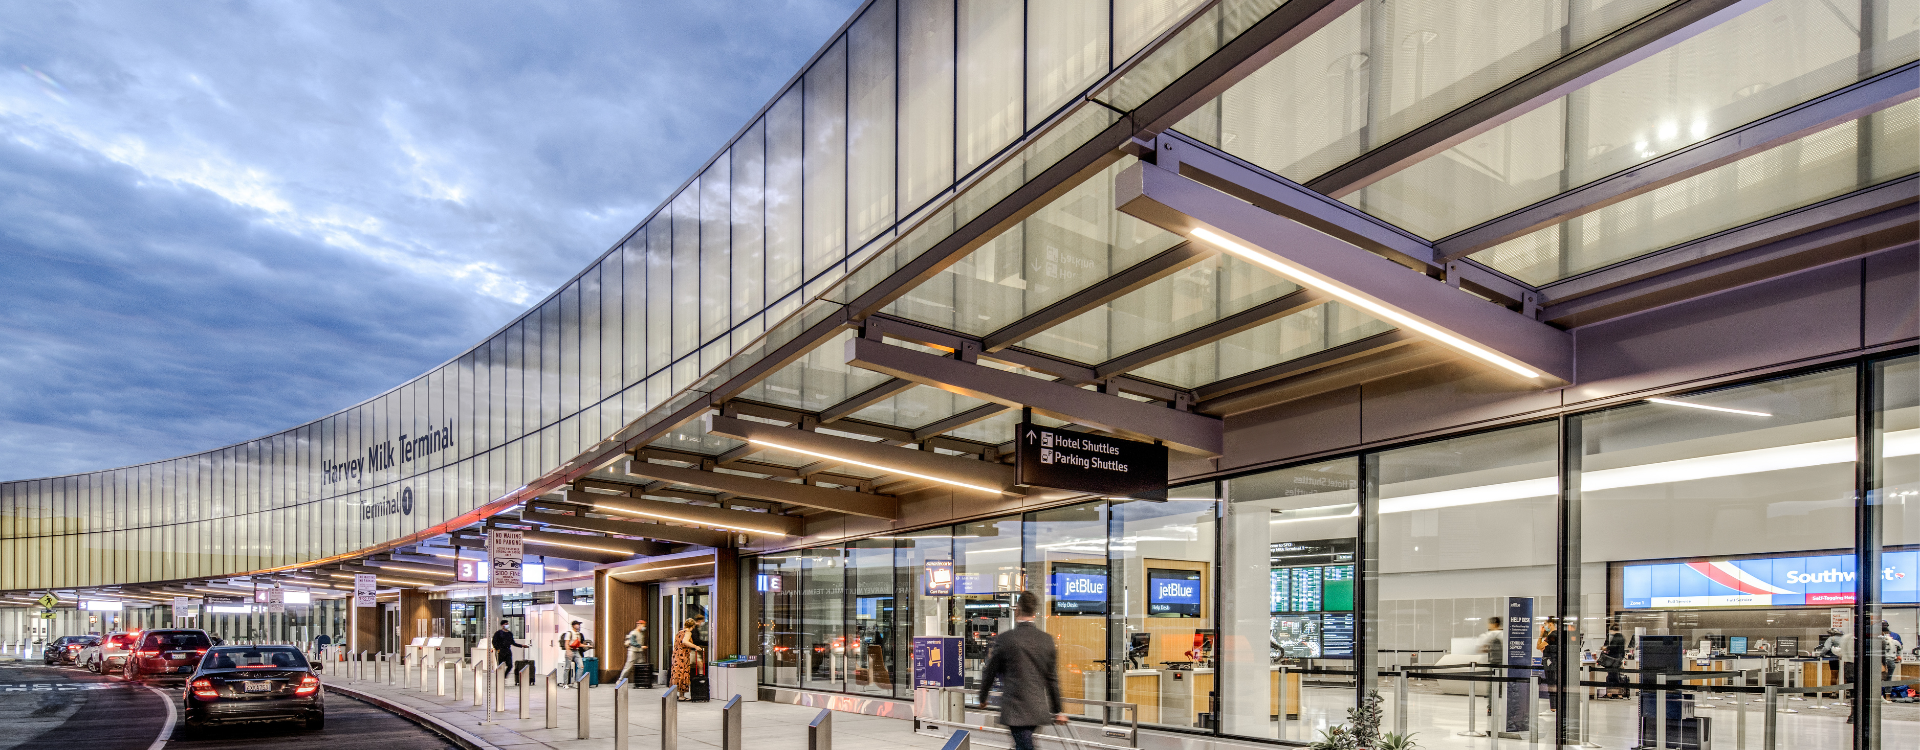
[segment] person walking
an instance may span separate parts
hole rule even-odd
[[[981,678],[980,706],[985,706],[997,680],[1001,686],[1000,722],[1011,731],[1015,750],[1034,750],[1033,733],[1045,723],[1066,724],[1068,719],[1062,708],[1055,642],[1052,636],[1033,624],[1041,607],[1039,597],[1031,592],[1020,592],[1015,601],[1015,627],[994,637]]]
[[[511,671],[513,662],[511,650],[515,647],[527,648],[527,644],[518,643],[509,628],[509,620],[501,620],[499,629],[492,634],[491,645],[495,653],[497,663],[506,667]]]
[[[626,664],[622,674],[622,678],[635,679],[638,675],[637,669],[644,659],[645,643],[645,620],[640,618],[626,635],[624,641],[627,649],[626,658]]]
[[[1619,627],[1616,623],[1608,625],[1608,634],[1598,661],[1607,671],[1608,692],[1606,697],[1623,699],[1627,697],[1627,690],[1623,687],[1615,689],[1615,685],[1626,685],[1626,680],[1622,672],[1626,651],[1626,640]]]
[[[690,701],[694,668],[701,656],[703,649],[695,640],[696,620],[688,617],[674,637],[671,677],[679,701]]]
[[[570,629],[562,633],[560,645],[568,666],[568,670],[571,687],[577,687],[583,684],[591,685],[591,680],[583,675],[586,651],[592,646],[591,640],[586,639],[581,629],[582,621],[575,620],[570,623]]]

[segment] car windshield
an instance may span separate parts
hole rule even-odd
[[[132,644],[134,636],[128,634],[117,634],[110,637],[110,641],[111,645],[124,647]]]
[[[153,633],[146,634],[141,647],[149,649],[205,649],[211,646],[207,636],[203,633],[190,631],[177,632]]]
[[[297,650],[289,648],[221,648],[209,653],[204,664],[205,669],[307,668],[307,662]]]

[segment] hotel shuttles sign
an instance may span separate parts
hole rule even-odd
[[[1017,431],[1016,474],[1018,484],[1108,495],[1126,495],[1166,490],[1168,472],[1168,451],[1162,445],[1048,428],[1022,422]]]

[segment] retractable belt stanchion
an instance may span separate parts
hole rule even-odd
[[[1654,730],[1656,737],[1654,747],[1663,750],[1667,747],[1666,738],[1667,706],[1666,675],[1658,673],[1655,677],[1656,689],[1655,693],[1656,711],[1656,718]]]
[[[1463,736],[1474,737],[1485,736],[1476,730],[1478,712],[1475,705],[1477,699],[1476,690],[1477,680],[1467,680],[1467,729],[1456,734]]]
[[[1491,746],[1497,749],[1500,745],[1501,734],[1506,731],[1506,713],[1507,707],[1504,697],[1507,687],[1505,682],[1495,682],[1489,688],[1489,701],[1492,706],[1492,722],[1487,735],[1491,741]]]
[[[1736,750],[1745,750],[1746,739],[1747,701],[1743,695],[1736,693],[1736,709],[1735,744]],[[1737,679],[1737,685],[1742,688],[1746,687],[1746,679],[1743,672]]]
[[[1529,672],[1526,698],[1524,702],[1527,712],[1526,718],[1528,730],[1528,741],[1530,746],[1538,745],[1539,735],[1538,696],[1539,678],[1538,672]]]
[[[590,723],[591,684],[586,682],[577,682],[577,739],[591,739]]]
[[[623,677],[613,686],[614,702],[614,750],[628,750],[629,746],[630,724],[629,704],[630,686],[628,679]]]
[[[808,750],[832,750],[831,709],[822,709],[808,725]],[[1281,711],[1284,719],[1285,704],[1283,699]],[[1284,678],[1282,684],[1284,686]]]
[[[1401,736],[1406,736],[1408,725],[1408,674],[1404,665],[1398,672],[1396,679],[1396,707],[1394,719],[1394,732]],[[1283,714],[1285,709],[1283,704],[1282,709]]]
[[[1287,708],[1288,704],[1287,696],[1288,672],[1286,665],[1279,666],[1278,706],[1277,739],[1287,740],[1288,716]],[[1106,708],[1102,711],[1110,711],[1110,708]]]
[[[660,750],[677,750],[678,719],[677,704],[677,688],[671,686],[660,695],[661,707],[661,722],[660,726],[661,746]]]
[[[557,681],[558,667],[549,671],[544,682],[545,690],[545,728],[552,729],[558,727],[558,690]]]
[[[1775,750],[1775,746],[1777,734],[1777,689],[1773,686],[1769,685],[1765,687],[1762,746],[1764,750]]]

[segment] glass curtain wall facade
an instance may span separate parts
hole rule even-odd
[[[1271,740],[1312,741],[1370,689],[1390,700],[1400,667],[1487,661],[1485,638],[1493,618],[1531,612],[1522,644],[1500,627],[1497,649],[1519,648],[1543,685],[1534,704],[1540,735],[1580,738],[1583,712],[1582,690],[1603,696],[1629,687],[1594,661],[1620,632],[1632,670],[1691,650],[1686,669],[1756,669],[1768,658],[1801,658],[1810,680],[1853,681],[1848,664],[1814,658],[1834,617],[1866,615],[1908,645],[1920,640],[1920,536],[1909,508],[1920,491],[1920,359],[1910,355],[1845,365],[1175,487],[1166,501],[1104,500],[758,557],[747,565],[742,606],[758,624],[765,685],[909,698],[912,637],[962,637],[968,689],[974,689],[990,637],[1011,627],[1011,597],[1021,589],[1045,595],[1039,625],[1057,639],[1064,695],[1138,703],[1142,722],[1162,728]],[[1407,730],[1434,736],[1453,733],[1460,718],[1434,708],[1465,693],[1465,684],[1419,679],[1415,670]],[[1856,521],[1870,518],[1878,575],[1856,563]],[[1583,728],[1602,746],[1624,746],[1623,720]],[[1733,742],[1731,718],[1712,729],[1720,741]],[[1856,503],[1856,481],[1871,491]]]
[[[59,588],[234,575],[303,563],[399,541],[506,498],[599,444],[645,428],[700,392],[701,377],[725,377],[829,314],[837,304],[821,297],[866,260],[877,280],[1115,120],[1115,114],[1079,96],[1128,61],[1143,69],[1120,79],[1133,94],[1150,94],[1280,3],[1235,1],[1206,11],[1202,29],[1148,50],[1150,43],[1202,4],[1197,0],[1070,0],[1040,4],[978,0],[873,0],[711,162],[593,265],[486,341],[405,385],[328,417],[273,435],[201,454],[94,473],[0,483],[0,589]],[[838,294],[859,294],[865,281],[840,282]]]

